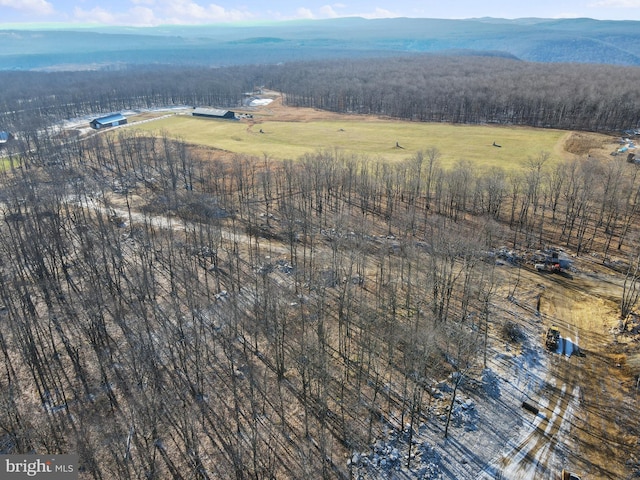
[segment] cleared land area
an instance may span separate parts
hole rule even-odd
[[[535,129],[519,127],[473,126],[408,122],[357,116],[303,121],[278,120],[271,116],[240,122],[196,118],[186,115],[176,115],[171,117],[131,127],[143,131],[169,135],[189,143],[203,145],[231,152],[260,156],[267,155],[274,159],[297,159],[305,154],[327,149],[338,149],[344,152],[392,161],[403,160],[419,151],[435,147],[442,153],[441,162],[445,168],[463,160],[469,161],[478,168],[502,167],[507,170],[526,166],[529,160],[538,157],[541,152],[549,152],[553,163],[566,160],[571,154],[565,150],[565,143],[572,133],[553,129]],[[611,142],[611,137],[593,134],[597,145],[605,145]]]

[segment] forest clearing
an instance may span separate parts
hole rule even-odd
[[[296,159],[319,150],[339,150],[349,155],[374,157],[391,161],[402,161],[417,151],[433,147],[442,152],[440,162],[445,167],[450,167],[461,161],[468,161],[476,168],[485,169],[495,167],[524,170],[530,161],[544,152],[549,152],[549,163],[557,163],[573,157],[572,147],[588,143],[595,153],[609,153],[615,149],[616,139],[604,134],[590,133],[588,142],[584,137],[579,143],[572,142],[572,133],[561,130],[517,126],[481,125],[461,125],[402,121],[369,115],[344,115],[307,108],[291,108],[282,105],[280,95],[272,92],[275,101],[267,106],[251,112],[253,118],[239,121],[215,120],[191,117],[189,109],[173,116],[131,127],[137,130],[158,135],[165,133],[171,137],[190,143],[211,147],[225,151],[262,157],[266,155],[277,160]]]

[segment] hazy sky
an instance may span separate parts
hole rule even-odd
[[[538,17],[547,18],[572,17],[585,17],[616,20],[640,20],[640,0],[345,0],[332,3],[322,0],[303,0],[296,2],[289,0],[78,0],[0,0],[0,24],[17,23],[38,23],[63,22],[129,25],[186,24],[251,21],[259,21],[356,16],[371,18],[395,17],[458,18],[482,17],[486,16],[504,18]]]

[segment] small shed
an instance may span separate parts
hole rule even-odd
[[[229,110],[210,108],[204,108],[198,107],[193,110],[192,116],[220,119],[236,119],[235,112]]]
[[[92,128],[97,129],[106,128],[126,124],[127,120],[121,113],[117,113],[108,116],[97,118],[91,121],[90,124]]]

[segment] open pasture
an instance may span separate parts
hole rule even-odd
[[[564,161],[569,155],[564,149],[564,143],[570,132],[560,130],[481,125],[458,125],[411,122],[358,117],[338,119],[301,121],[280,121],[269,118],[252,123],[198,118],[185,115],[176,115],[172,117],[130,127],[158,134],[164,133],[190,143],[199,144],[231,152],[260,156],[266,155],[275,159],[297,159],[305,154],[327,149],[337,149],[345,153],[395,161],[399,161],[410,157],[420,150],[425,151],[435,146],[441,153],[441,164],[446,168],[461,160],[468,160],[480,169],[499,166],[507,170],[525,167],[529,160],[538,157],[541,152],[550,152],[550,163]]]

